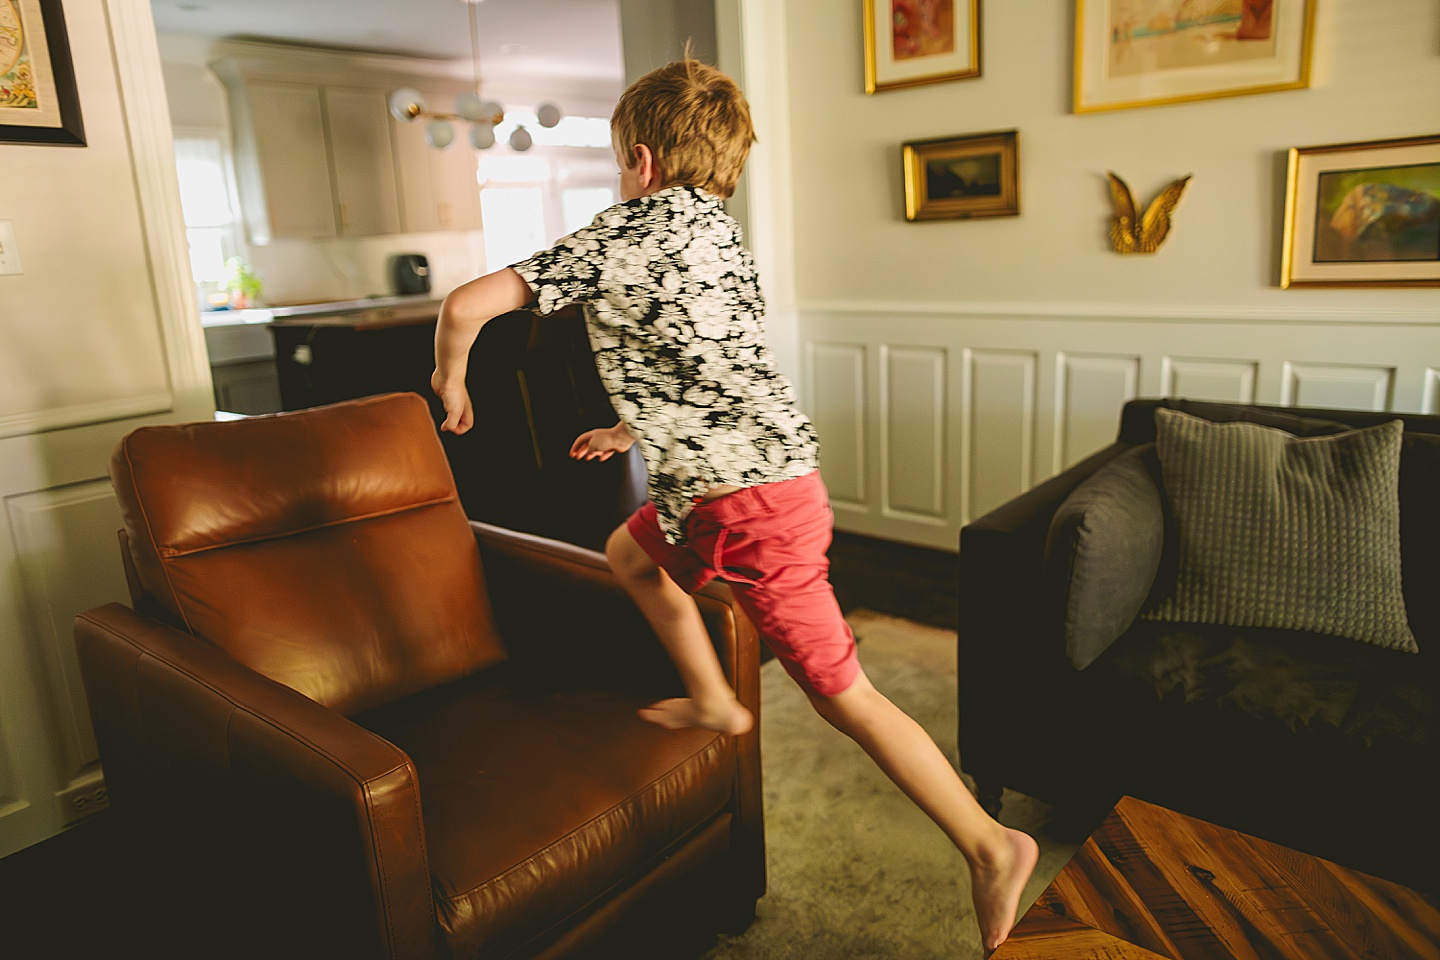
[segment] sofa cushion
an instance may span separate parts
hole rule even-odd
[[[1401,573],[1398,482],[1402,426],[1399,420],[1331,436],[1298,438],[1284,431],[1248,423],[1214,423],[1176,411],[1156,409],[1157,450],[1176,537],[1176,574],[1173,588],[1145,614],[1159,620],[1292,629],[1345,637],[1412,653],[1418,650],[1406,618]]]
[[[1422,658],[1338,637],[1300,632],[1201,624],[1177,624],[1139,620],[1089,672],[1130,687],[1175,708],[1193,712],[1207,710],[1253,720],[1262,727],[1310,736],[1333,737],[1351,746],[1412,754],[1417,750],[1440,750],[1440,690],[1430,669],[1416,669]]]
[[[636,695],[592,690],[540,690],[516,681],[517,672],[505,667],[425,694],[358,718],[361,724],[407,752],[418,771],[423,822],[438,918],[454,957],[504,955],[588,908],[722,812],[731,796],[735,759],[732,740],[703,730],[669,731],[640,720],[636,711],[648,701]]]
[[[1146,602],[1162,558],[1164,515],[1157,477],[1159,468],[1153,443],[1125,451],[1086,479],[1061,503],[1050,524],[1044,552],[1044,574],[1048,595],[1060,598],[1066,656],[1077,670],[1084,670],[1127,630]]]

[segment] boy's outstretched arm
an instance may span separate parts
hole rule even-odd
[[[535,298],[529,286],[513,269],[504,268],[458,286],[444,300],[438,318],[435,343],[436,367],[431,380],[432,388],[443,403],[447,415],[440,429],[462,435],[473,426],[473,412],[465,380],[470,350],[481,328],[494,317],[522,308]]]

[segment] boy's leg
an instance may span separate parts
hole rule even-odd
[[[753,727],[753,715],[737,700],[724,672],[694,600],[643,549],[623,524],[611,535],[606,545],[606,554],[614,573],[650,623],[679,672],[688,697],[660,701],[640,711],[643,718],[668,728],[700,727],[731,735],[741,735]]]
[[[888,776],[946,833],[968,862],[971,871],[972,895],[984,947],[988,955],[1007,937],[1015,921],[1022,892],[1038,860],[1038,844],[1025,833],[1002,826],[986,814],[927,732],[874,687],[862,671],[849,689],[832,696],[808,695],[817,712],[830,724],[856,741]]]

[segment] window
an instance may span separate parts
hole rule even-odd
[[[497,146],[479,154],[479,175],[487,271],[492,271],[524,259],[560,238],[590,223],[596,214],[618,201],[618,175],[611,146],[608,119],[588,117],[564,117],[556,127],[548,129],[539,126],[531,112],[509,111],[505,122],[496,128]],[[523,124],[533,137],[535,146],[523,153],[513,152],[505,142],[516,124]]]
[[[205,306],[210,295],[218,292],[226,273],[225,262],[240,252],[231,183],[226,158],[226,144],[223,132],[204,130],[177,130],[174,143],[182,206],[189,247],[192,274],[199,302]]]

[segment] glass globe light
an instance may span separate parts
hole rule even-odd
[[[449,121],[442,119],[434,119],[425,128],[425,140],[431,147],[442,149],[449,146],[454,137],[454,131]]]
[[[533,144],[533,138],[529,132],[523,127],[517,126],[512,132],[509,138],[509,144],[511,148],[518,152],[523,152],[528,150]]]
[[[461,117],[472,122],[481,120],[486,118],[484,111],[485,104],[476,93],[471,91],[460,94],[455,101],[455,110]]]
[[[541,126],[547,128],[553,128],[560,122],[562,115],[560,108],[553,103],[546,102],[542,104],[538,107],[536,112],[538,121]]]
[[[482,116],[493,121],[498,117],[503,117],[504,110],[501,104],[492,100],[486,100],[481,104],[480,109]]]
[[[413,120],[426,110],[426,103],[419,91],[411,87],[401,87],[392,92],[388,101],[389,111],[395,119],[405,121]]]
[[[484,150],[493,146],[496,141],[493,125],[486,123],[476,123],[470,129],[469,138],[472,145],[475,149]]]

